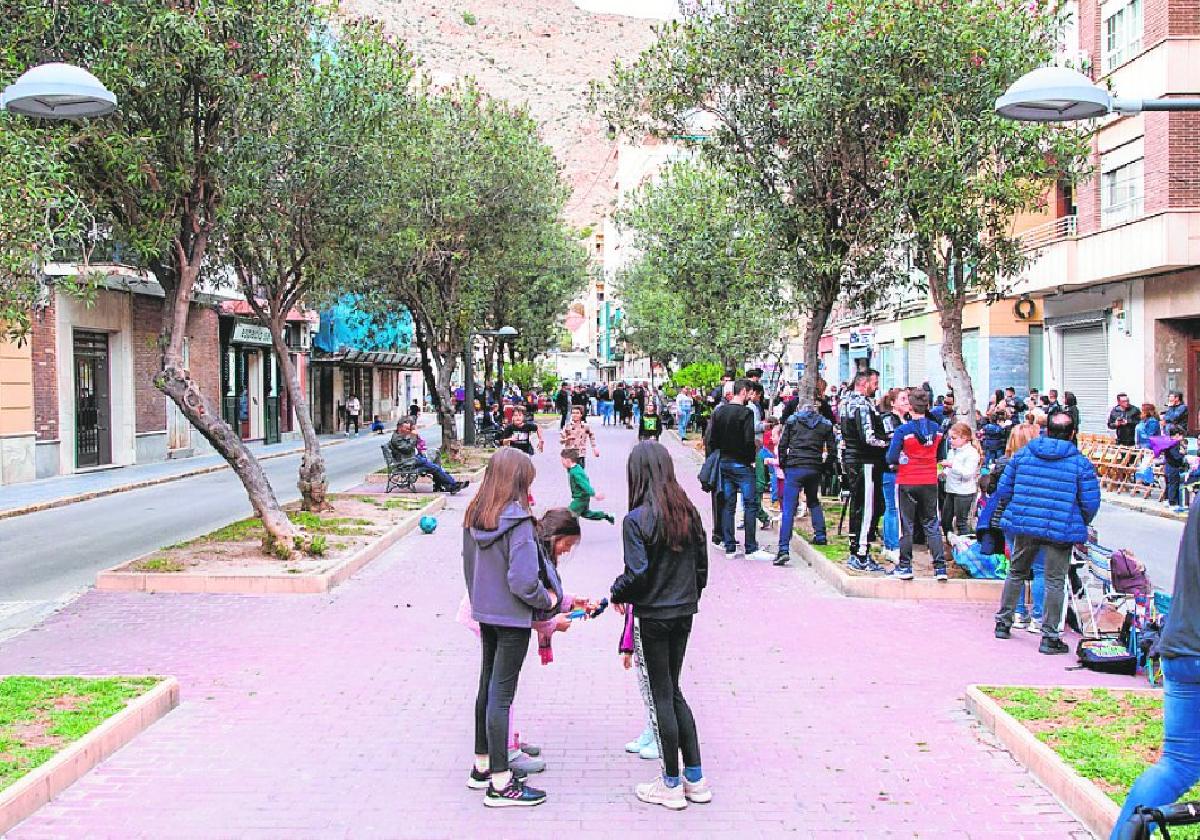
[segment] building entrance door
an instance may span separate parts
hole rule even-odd
[[[174,453],[191,448],[191,423],[171,398],[164,397],[167,403],[168,425],[168,451]],[[190,366],[189,339],[185,337],[183,341],[182,353],[183,367],[187,370]]]
[[[1191,340],[1188,345],[1188,359],[1186,396],[1188,408],[1188,431],[1200,429],[1200,340]]]
[[[264,437],[264,406],[263,402],[264,388],[264,372],[261,352],[254,350],[246,352],[246,369],[248,397],[248,418],[247,439],[259,439]]]
[[[76,331],[74,335],[75,411],[75,451],[77,469],[111,464],[112,459],[110,385],[109,376],[109,346],[107,333]]]

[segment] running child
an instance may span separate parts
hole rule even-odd
[[[582,458],[578,450],[567,448],[560,453],[562,464],[568,472],[569,485],[572,497],[569,509],[575,515],[590,520],[604,520],[610,523],[615,523],[615,517],[605,512],[590,509],[590,499],[603,500],[603,495],[596,492],[590,483],[582,464]]]
[[[563,449],[572,449],[579,453],[579,466],[586,468],[585,454],[590,446],[594,457],[599,457],[595,435],[586,422],[584,415],[584,405],[573,405],[570,410],[570,419],[560,431],[560,444]]]
[[[511,422],[504,426],[498,437],[498,443],[509,446],[523,452],[532,457],[534,453],[532,440],[535,436],[537,440],[537,451],[541,453],[544,449],[544,441],[538,424],[529,419],[526,407],[518,404],[513,410]]]

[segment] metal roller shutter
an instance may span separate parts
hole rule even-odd
[[[926,350],[926,342],[924,337],[906,339],[905,343],[907,368],[906,385],[910,387],[920,387],[927,379]]]
[[[1063,390],[1072,392],[1076,397],[1080,416],[1081,432],[1104,432],[1110,407],[1108,394],[1109,380],[1108,350],[1105,329],[1101,324],[1062,330],[1063,342]]]

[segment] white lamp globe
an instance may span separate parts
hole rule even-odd
[[[118,99],[96,77],[85,69],[61,62],[51,62],[31,68],[0,94],[0,108],[28,117],[56,120],[64,120],[103,116],[115,110]]]
[[[1056,122],[1093,119],[1112,113],[1113,101],[1107,91],[1093,83],[1089,78],[1075,70],[1063,67],[1043,67],[1031,71],[1014,82],[996,102],[995,109],[1000,116],[1016,120],[1038,122]]]

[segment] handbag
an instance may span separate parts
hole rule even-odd
[[[720,482],[720,450],[715,448],[706,456],[698,475],[699,482],[703,491],[710,493],[717,488]]]

